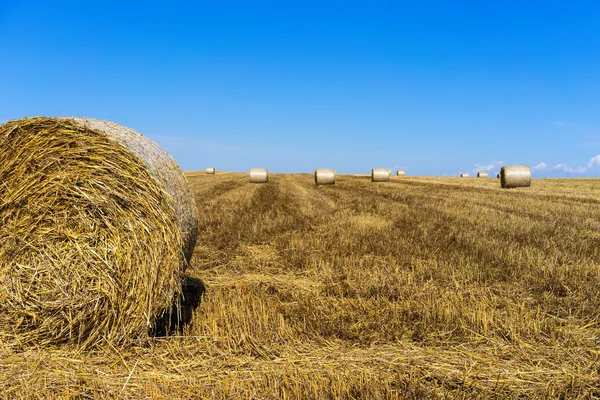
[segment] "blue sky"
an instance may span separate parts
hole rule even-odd
[[[0,0],[0,121],[36,115],[84,116],[114,121],[133,128],[159,142],[184,169],[203,169],[210,165],[220,170],[246,171],[252,167],[265,167],[274,172],[311,172],[318,168],[334,168],[341,173],[368,173],[372,167],[405,168],[410,175],[449,175],[486,169],[495,174],[501,164],[530,164],[537,176],[600,176],[600,3],[577,1],[485,1],[365,2],[203,2],[104,1],[100,2]]]

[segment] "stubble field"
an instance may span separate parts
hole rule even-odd
[[[178,334],[154,339],[146,346],[107,349],[84,354],[65,348],[30,350],[18,353],[0,348],[0,393],[7,399],[23,397],[108,398],[434,398],[592,398],[600,395],[600,179],[534,180],[531,188],[502,190],[497,179],[393,177],[389,183],[371,183],[367,176],[339,176],[335,186],[315,186],[312,175],[272,175],[267,184],[249,184],[247,174],[225,173],[214,175],[187,172],[200,214],[199,235],[188,276],[187,301],[181,317],[189,321]],[[199,302],[201,285],[207,289]]]

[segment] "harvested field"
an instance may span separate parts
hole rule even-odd
[[[531,188],[501,189],[498,180],[409,177],[373,185],[368,176],[337,175],[335,186],[315,186],[312,175],[273,175],[266,186],[249,184],[247,173],[209,175],[198,173],[187,175],[199,210],[199,233],[187,279],[202,280],[207,290],[201,302],[196,301],[202,285],[190,286],[187,296],[189,322],[176,336],[158,337],[147,346],[110,347],[92,352],[78,352],[65,347],[34,349],[19,352],[0,345],[0,392],[7,398],[32,397],[95,398],[376,398],[592,398],[600,393],[598,361],[600,354],[600,179],[535,180]]]

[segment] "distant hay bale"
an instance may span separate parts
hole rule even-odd
[[[44,346],[68,343],[84,348],[106,343],[123,343],[145,338],[155,323],[181,292],[182,274],[190,259],[196,238],[198,219],[193,197],[187,182],[175,161],[154,142],[131,129],[106,121],[78,118],[53,118],[37,117],[11,121],[0,126],[0,252],[0,342],[12,347]]]
[[[510,188],[529,187],[531,184],[531,171],[529,167],[524,165],[512,165],[510,166],[503,166],[500,173],[501,185],[502,188]]]
[[[406,175],[405,172],[406,171],[400,170],[397,171],[397,176],[404,176]]]
[[[488,173],[484,172],[478,172],[477,175],[478,178],[488,178]]]
[[[267,183],[268,181],[268,171],[267,169],[259,168],[252,168],[250,171],[250,183]]]
[[[215,168],[206,168],[206,174],[215,174]]]
[[[372,170],[371,179],[372,177],[372,182],[385,182],[389,181],[390,177],[390,170],[385,168],[373,168]]]
[[[502,176],[498,173],[496,177],[498,179],[502,178],[500,177]]]
[[[464,173],[459,176],[462,178],[467,178],[471,176],[467,173]]]
[[[314,178],[316,186],[317,185],[331,185],[335,184],[335,179],[336,175],[335,170],[331,169],[317,169],[314,174]]]

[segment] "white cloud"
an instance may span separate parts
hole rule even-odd
[[[575,167],[567,166],[569,165],[563,163],[559,163],[552,168],[553,170],[560,171],[567,173],[578,174],[583,174],[587,172],[588,172],[589,168],[583,166]]]
[[[505,163],[502,161],[493,161],[486,164],[476,163],[472,169],[466,170],[462,170],[457,173],[459,175],[465,173],[469,174],[471,176],[476,176],[478,172],[482,172],[493,173],[499,172],[501,167]]]
[[[573,172],[573,169],[567,165],[562,163],[560,163],[556,165],[551,169],[565,172]]]
[[[555,176],[574,176],[572,175],[588,176],[594,173],[594,170],[600,169],[600,153],[596,156],[591,158],[585,166],[571,166],[565,163],[559,163],[551,167],[543,161],[532,167],[531,169],[541,174],[549,174]],[[467,173],[476,175],[478,171],[489,172],[500,169],[500,167],[505,164],[501,161],[494,161],[487,164],[475,164],[475,168],[465,171],[461,171],[461,173]]]
[[[480,163],[475,164],[473,168],[469,171],[465,172],[476,175],[478,171],[479,172],[490,172],[497,169],[499,171],[500,167],[505,163],[502,161],[493,161],[487,164],[478,164]]]
[[[492,170],[496,166],[493,164],[490,164],[486,165],[476,165],[476,169],[477,169],[480,171],[485,171],[487,172]]]
[[[597,166],[600,166],[600,154],[594,157],[588,162],[587,167],[588,168],[590,169]]]

